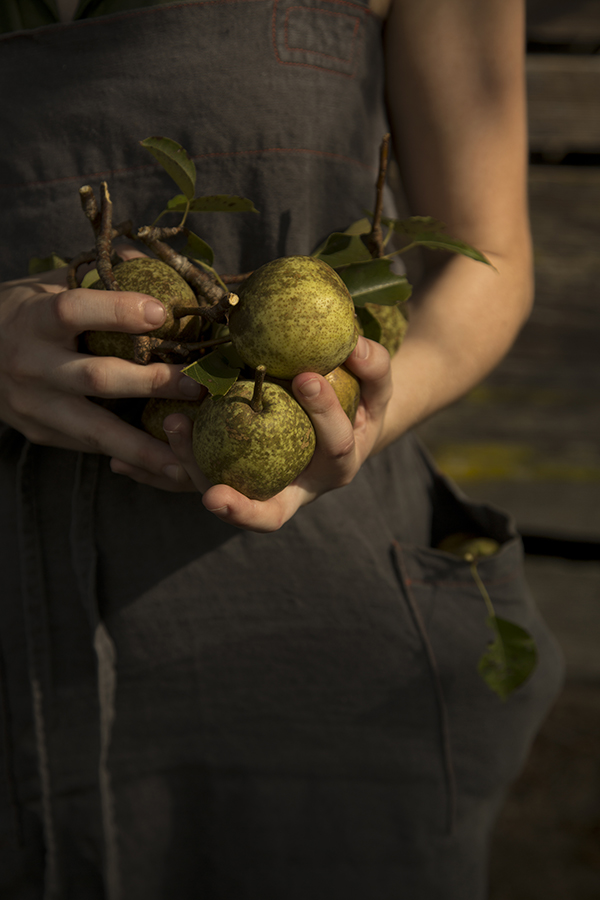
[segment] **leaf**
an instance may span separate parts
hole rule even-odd
[[[68,262],[53,252],[48,257],[42,258],[33,257],[29,260],[28,269],[28,275],[35,275],[54,270],[67,266]]]
[[[95,267],[85,275],[81,283],[81,288],[88,288],[100,278],[98,271]]]
[[[371,260],[371,255],[359,235],[352,235],[336,232],[329,235],[323,246],[312,256],[325,262],[333,268]]]
[[[251,200],[235,195],[210,195],[193,199],[192,198],[189,209],[190,212],[250,212],[259,213]],[[187,198],[183,195],[177,195],[170,200],[167,205],[168,209],[162,212],[177,211],[185,211],[187,203]]]
[[[445,224],[431,217],[411,217],[407,219],[401,220],[382,217],[382,222],[399,234],[410,237],[410,245],[420,245],[435,249],[445,250],[461,254],[473,259],[484,263],[493,267],[489,260],[480,251],[468,244],[444,234]]]
[[[405,301],[410,297],[412,289],[406,277],[397,275],[390,271],[391,259],[374,259],[363,263],[356,263],[340,270],[338,273],[346,285],[353,299],[355,306],[362,307],[366,303],[372,303],[389,306]]]
[[[356,310],[357,317],[361,323],[363,336],[379,343],[381,338],[382,330],[380,324],[374,315],[365,307],[358,307]]]
[[[371,230],[371,221],[367,218],[363,218],[351,224],[344,232],[345,234],[354,235],[368,234]]]
[[[503,701],[528,678],[537,665],[537,650],[534,640],[528,632],[514,623],[496,616],[489,616],[486,621],[489,626],[496,634],[495,640],[488,645],[488,649],[479,660],[478,671],[488,686]]]
[[[207,355],[183,369],[183,373],[187,375],[197,382],[207,387],[209,393],[213,396],[224,396],[238,379],[240,368],[231,365],[227,356],[219,347],[218,349]]]
[[[415,216],[400,220],[383,216],[381,222],[393,229],[396,233],[409,235],[420,234],[431,232],[443,232],[446,228],[446,224],[432,217],[426,216]]]
[[[187,243],[181,252],[184,256],[189,257],[202,262],[211,267],[214,262],[214,253],[211,247],[202,239],[193,232],[188,232],[187,237]]]
[[[164,168],[189,201],[194,198],[196,180],[196,169],[186,150],[178,143],[166,137],[154,136],[140,142],[142,146],[146,148]]]

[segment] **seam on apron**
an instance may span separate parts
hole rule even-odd
[[[28,440],[24,446],[19,460],[17,480],[18,501],[17,516],[17,526],[19,535],[24,614],[36,749],[41,792],[42,819],[46,853],[44,880],[44,900],[59,900],[61,884],[57,841],[52,802],[52,785],[47,741],[44,688],[50,684],[48,626],[45,607],[46,602],[33,478],[32,445]]]
[[[451,746],[449,717],[437,661],[422,618],[410,587],[411,581],[407,575],[400,543],[394,539],[392,543],[393,557],[399,578],[404,587],[407,601],[421,639],[427,658],[431,674],[438,711],[439,728],[442,751],[444,773],[446,782],[448,802],[446,828],[449,835],[454,834],[456,822],[457,788]]]
[[[116,670],[116,652],[114,644],[100,615],[97,596],[97,554],[94,530],[94,511],[99,469],[99,457],[81,452],[78,456],[72,499],[72,510],[70,540],[73,565],[82,604],[87,614],[92,631],[94,648],[97,659],[97,676],[100,717],[100,743],[98,759],[98,780],[100,797],[104,846],[104,886],[107,900],[120,900],[121,892],[115,807],[108,762],[108,758],[115,712]]]

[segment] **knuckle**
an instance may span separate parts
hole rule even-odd
[[[100,358],[88,360],[83,369],[83,388],[86,395],[102,397],[107,397],[109,393],[109,379],[107,369],[106,361]]]
[[[139,302],[132,304],[132,298],[118,292],[113,294],[111,298],[113,302],[112,309],[112,313],[115,327],[127,331],[143,331],[145,327],[142,320],[142,316]]]
[[[65,328],[71,327],[73,323],[73,300],[68,291],[62,291],[51,295],[50,301],[53,315],[58,324]]]

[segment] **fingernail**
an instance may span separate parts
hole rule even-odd
[[[182,470],[180,466],[174,464],[170,464],[163,468],[163,474],[173,481],[178,482],[181,480],[180,474]]]
[[[197,399],[200,395],[203,389],[203,386],[186,375],[183,375],[180,379],[178,385],[180,392],[191,399]]]
[[[306,397],[311,399],[316,397],[320,393],[321,387],[321,383],[316,379],[314,378],[302,384],[299,388],[300,392]]]
[[[144,314],[146,322],[152,325],[158,325],[162,324],[165,318],[165,309],[162,304],[156,301],[148,301],[144,307]]]
[[[360,336],[355,347],[354,353],[357,359],[364,359],[368,356],[369,348],[367,341],[361,336]]]

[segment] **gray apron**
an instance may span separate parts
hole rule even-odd
[[[486,895],[486,855],[491,826],[507,786],[518,773],[535,731],[560,687],[561,658],[523,583],[522,544],[504,513],[470,502],[439,474],[411,434],[369,461],[350,485],[319,498],[273,535],[237,531],[207,513],[197,495],[164,493],[112,474],[105,458],[32,445],[7,428],[0,439],[1,542],[0,665],[0,896],[17,900],[333,900],[482,900]],[[92,244],[76,191],[81,184],[108,178],[118,217],[150,223],[173,188],[136,142],[154,133],[181,141],[197,160],[201,193],[238,193],[253,199],[261,216],[204,216],[195,227],[216,248],[220,271],[244,271],[278,255],[309,252],[329,231],[346,227],[372,205],[378,143],[386,129],[379,22],[362,4],[344,0],[217,0],[150,8],[0,38],[3,95],[2,212],[13,240],[1,242],[3,278],[22,275],[29,255],[78,252]],[[498,613],[530,630],[539,645],[540,663],[533,677],[502,704],[478,678],[477,661],[490,638],[485,608],[465,563],[433,548],[445,534],[461,530],[482,532],[502,542],[502,551],[479,566]]]

